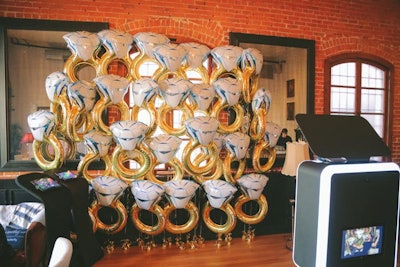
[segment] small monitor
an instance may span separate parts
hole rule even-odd
[[[372,226],[362,227],[358,228],[346,229],[342,231],[341,259],[348,259],[368,256],[377,255],[382,253],[382,242],[383,238],[384,230],[382,225],[378,226]]]

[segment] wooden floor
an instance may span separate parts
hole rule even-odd
[[[166,267],[170,266],[179,267],[194,267],[198,266],[211,267],[223,267],[227,266],[232,267],[239,267],[249,266],[254,267],[258,266],[279,267],[288,267],[295,266],[292,260],[292,252],[286,248],[290,234],[278,234],[274,235],[269,235],[257,236],[250,242],[237,238],[233,239],[229,247],[225,242],[218,247],[215,240],[211,240],[205,241],[202,247],[180,249],[179,247],[174,244],[172,246],[164,248],[160,245],[148,251],[140,248],[137,246],[132,246],[125,250],[116,247],[113,252],[105,255],[104,258],[97,262],[93,267],[107,267],[111,266],[124,267],[138,266],[153,267]]]

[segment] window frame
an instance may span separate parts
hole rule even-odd
[[[368,64],[378,68],[384,71],[385,78],[384,95],[384,115],[383,138],[384,142],[390,146],[392,139],[392,135],[391,130],[393,118],[393,79],[393,72],[394,68],[391,63],[377,56],[355,51],[354,53],[345,53],[327,58],[325,61],[324,72],[324,88],[325,86],[324,95],[324,114],[331,114],[331,68],[336,65],[344,63],[356,62],[356,68],[361,68],[362,63]],[[361,96],[360,92],[361,88],[361,84],[356,83],[356,115],[360,115],[360,110]],[[360,75],[360,70],[357,70],[356,74]],[[356,80],[361,77],[356,76]]]

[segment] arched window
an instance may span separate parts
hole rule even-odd
[[[390,125],[392,113],[391,94],[391,85],[392,87],[391,75],[394,66],[386,61],[377,57],[360,53],[352,53],[348,54],[344,54],[327,59],[325,65],[325,113],[339,115],[352,115],[361,116],[368,120],[368,121],[388,145],[390,141]]]

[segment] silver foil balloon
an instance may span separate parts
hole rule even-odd
[[[85,61],[89,60],[93,55],[94,51],[100,46],[100,40],[97,34],[92,33],[85,31],[78,31],[65,34],[63,37],[72,53],[76,55]]]
[[[111,176],[99,176],[92,180],[91,179],[91,184],[96,195],[98,202],[103,206],[108,206],[117,200],[121,197],[124,191],[128,186],[126,183],[119,179]]]
[[[124,32],[119,31],[112,29],[108,29],[99,32],[98,35],[100,39],[104,45],[107,49],[115,54],[117,58],[122,58],[128,55],[128,53],[132,47],[133,43],[133,37],[131,34]]]

